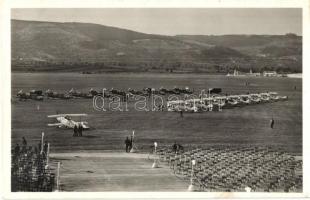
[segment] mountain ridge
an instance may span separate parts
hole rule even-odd
[[[290,34],[286,35],[224,35],[220,36],[194,35],[182,35],[170,36],[142,33],[135,31],[91,23],[29,21],[12,19],[11,23],[12,49],[12,71],[87,71],[102,72],[114,70],[119,71],[160,71],[164,72],[179,71],[188,72],[225,73],[235,68],[242,70],[250,70],[259,71],[269,67],[277,70],[297,72],[301,72],[302,42],[302,37]]]

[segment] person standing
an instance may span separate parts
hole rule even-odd
[[[270,121],[270,126],[272,130],[274,126],[274,120],[273,117]]]
[[[48,141],[45,141],[43,148],[43,153],[44,151],[45,155],[47,155],[48,147]]]
[[[41,149],[42,147],[41,139],[38,144],[38,154],[43,150]]]
[[[20,147],[18,143],[17,143],[15,147],[14,152],[15,156],[18,157],[20,152]]]
[[[23,147],[22,145],[22,151],[25,152],[27,151],[27,142],[25,138],[26,137],[22,137],[22,141],[23,139],[22,143]]]
[[[183,118],[183,111],[181,109],[180,113],[180,117]]]
[[[78,136],[77,135],[78,129],[77,125],[75,125],[73,131],[74,131],[73,136],[74,137]]]
[[[78,137],[82,136],[81,135],[81,124],[79,124],[78,127]]]
[[[83,127],[81,123],[80,127],[81,126],[80,136],[82,137],[83,135]]]
[[[127,135],[125,142],[126,147],[126,151],[127,153],[130,152],[130,148],[131,144],[130,146],[131,142],[128,137]]]
[[[172,147],[174,153],[176,154],[177,152],[177,145],[175,141]]]
[[[27,146],[27,142],[25,138],[26,137],[22,137],[23,142],[22,140],[22,142],[23,146]]]
[[[133,147],[133,137],[132,135],[129,143],[129,152]]]
[[[82,134],[83,128],[81,124],[79,124],[78,132],[79,134],[77,135],[82,137]]]

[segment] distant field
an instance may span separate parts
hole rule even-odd
[[[132,110],[133,102],[129,103],[129,112],[115,112],[111,111],[103,112],[94,110],[91,99],[57,100],[45,100],[41,102],[29,100],[24,102],[12,98],[12,145],[19,142],[24,135],[30,144],[34,144],[40,140],[41,132],[45,132],[46,138],[51,144],[51,152],[58,152],[112,150],[124,150],[124,139],[135,129],[136,139],[138,149],[147,149],[155,140],[161,145],[171,144],[175,141],[184,145],[259,145],[266,145],[277,146],[294,153],[301,154],[302,150],[302,79],[288,78],[236,77],[229,77],[217,75],[181,74],[105,74],[44,73],[12,73],[12,97],[21,89],[27,91],[31,89],[40,89],[45,90],[49,88],[60,92],[64,92],[74,88],[85,92],[92,88],[96,89],[111,88],[125,89],[129,88],[140,89],[144,87],[166,87],[171,88],[175,86],[181,87],[188,86],[196,91],[214,87],[219,87],[223,89],[223,93],[235,94],[271,91],[275,91],[282,95],[287,95],[290,99],[287,101],[247,106],[241,108],[227,109],[220,112],[212,112],[189,114],[185,113],[182,119],[178,113],[170,112],[140,112]],[[58,113],[88,113],[87,120],[92,129],[84,133],[85,137],[72,137],[73,130],[61,129],[53,127],[47,127],[46,123],[55,122],[45,116]],[[275,128],[271,130],[268,123],[272,116],[275,120]],[[245,86],[245,82],[250,82],[250,86]]]

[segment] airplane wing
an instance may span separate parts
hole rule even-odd
[[[60,127],[58,126],[63,126],[63,124],[61,123],[56,123],[52,124],[47,124],[47,126],[54,127],[55,126]]]
[[[46,117],[52,118],[63,117],[67,116],[76,117],[83,116],[87,116],[87,114],[83,114],[85,113],[81,114],[61,114],[53,115],[49,115]]]

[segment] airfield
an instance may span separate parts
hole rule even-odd
[[[217,146],[266,146],[279,147],[285,151],[298,156],[302,156],[302,79],[294,78],[268,77],[228,77],[221,75],[178,74],[132,74],[128,73],[110,74],[45,73],[12,73],[12,97],[21,89],[25,91],[33,89],[51,89],[61,92],[66,92],[72,88],[82,91],[87,91],[91,88],[98,90],[105,88],[114,88],[127,90],[127,88],[140,89],[147,87],[159,88],[164,87],[168,88],[189,86],[197,91],[210,88],[223,88],[223,93],[236,94],[275,91],[282,95],[288,96],[288,101],[251,105],[238,108],[226,109],[220,112],[185,113],[182,119],[179,113],[171,112],[141,112],[133,109],[133,103],[128,103],[128,111],[124,112],[108,111],[98,111],[94,109],[92,99],[78,99],[62,100],[44,99],[44,101],[22,101],[12,98],[12,146],[16,143],[21,143],[21,137],[26,137],[29,145],[36,145],[41,138],[41,132],[45,132],[45,139],[51,144],[50,151],[53,159],[63,159],[64,168],[71,166],[80,166],[87,170],[89,163],[95,163],[98,168],[102,167],[99,161],[103,162],[108,170],[124,164],[119,162],[128,159],[128,163],[137,160],[137,166],[132,166],[129,171],[136,177],[139,172],[133,171],[142,166],[145,177],[141,182],[148,180],[155,181],[154,185],[160,183],[162,179],[155,180],[150,178],[158,175],[167,176],[167,185],[171,184],[169,191],[180,191],[187,187],[188,183],[182,183],[164,166],[156,171],[150,168],[152,163],[144,155],[136,156],[122,153],[125,148],[124,141],[135,129],[135,142],[137,149],[140,153],[149,152],[151,144],[156,141],[159,146],[171,145],[175,142],[182,144],[186,148]],[[45,116],[59,113],[87,113],[88,117],[82,120],[88,121],[91,129],[83,132],[83,137],[72,137],[73,131],[69,129],[61,129],[53,127],[47,127],[48,123],[55,122]],[[95,191],[163,191],[164,185],[151,188],[137,184],[122,185],[116,181],[114,187],[107,187],[107,181]],[[82,188],[78,185],[71,185],[74,175],[81,174],[79,170],[72,170],[70,178],[70,173],[66,175],[66,171],[62,171],[67,183],[63,185],[65,191],[84,191],[88,188]],[[103,167],[100,171],[101,176],[106,176],[110,173],[109,181],[127,171],[123,168],[112,177],[111,173]],[[85,170],[82,181],[93,180],[92,185],[103,180],[94,179],[94,174]],[[274,129],[270,129],[270,121],[273,117],[275,121]],[[84,154],[92,153],[93,157],[86,159]],[[113,156],[108,156],[107,152],[117,153]],[[97,153],[104,153],[100,157]],[[74,159],[79,160],[78,164]],[[244,84],[249,81],[249,85]]]

